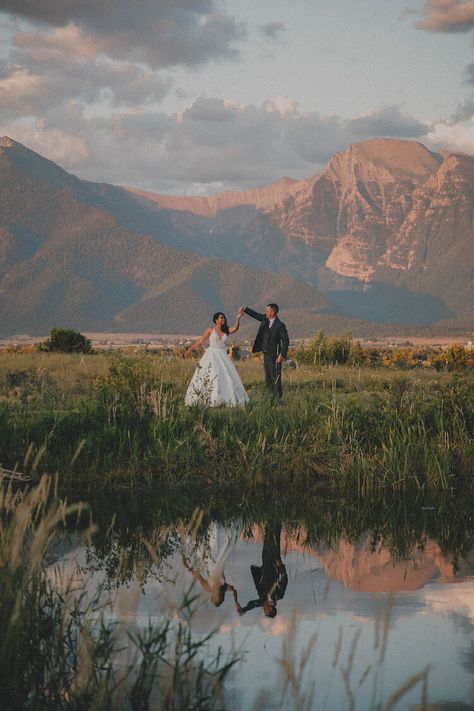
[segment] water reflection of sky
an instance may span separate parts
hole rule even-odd
[[[250,709],[259,691],[265,691],[258,708],[280,708],[283,671],[278,659],[282,658],[284,644],[292,640],[292,659],[297,665],[303,651],[317,634],[305,671],[303,692],[313,680],[315,684],[314,708],[343,709],[350,707],[349,698],[353,693],[356,709],[370,709],[374,700],[384,702],[411,677],[431,665],[428,680],[428,699],[430,703],[464,702],[473,704],[474,582],[469,561],[463,561],[457,574],[434,542],[428,541],[407,560],[393,560],[385,548],[372,549],[369,538],[361,538],[356,545],[342,540],[335,549],[307,550],[283,535],[281,551],[289,580],[283,598],[277,602],[278,615],[273,619],[265,618],[261,607],[239,615],[231,592],[227,592],[223,604],[216,608],[194,574],[182,564],[183,547],[162,563],[160,580],[150,577],[142,589],[135,580],[113,592],[113,614],[131,629],[161,619],[194,581],[203,594],[203,603],[193,619],[193,628],[197,634],[218,629],[212,645],[237,650],[244,657],[228,682],[230,707],[237,709]],[[207,579],[219,551],[226,550],[224,569],[225,581],[235,588],[238,600],[242,606],[257,596],[249,566],[262,564],[262,537],[256,529],[252,540],[243,540],[237,531],[227,532],[216,528],[205,550],[191,553],[189,541],[183,545],[194,569]],[[394,708],[410,709],[421,700],[421,683],[417,683]],[[77,558],[85,568],[85,549],[78,548],[66,555],[65,561]],[[354,637],[358,636],[351,672],[343,678]],[[383,664],[380,660],[384,644],[384,622],[389,619],[386,647]],[[102,578],[100,570],[92,576],[91,586],[97,584]],[[288,709],[296,706],[295,697],[286,700]]]

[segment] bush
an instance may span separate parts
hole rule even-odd
[[[314,336],[310,343],[307,347],[302,347],[295,352],[295,358],[303,364],[325,365],[346,364],[350,359],[351,353],[353,346],[351,334],[347,333],[337,336],[327,337],[323,331],[318,331]]]
[[[42,345],[42,349],[48,351],[58,351],[68,353],[92,353],[91,341],[79,332],[71,329],[53,328],[50,334],[50,338],[45,341]]]

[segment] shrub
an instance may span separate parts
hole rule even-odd
[[[354,347],[351,334],[347,333],[337,336],[327,337],[323,331],[318,331],[313,338],[307,347],[302,347],[295,352],[295,358],[303,364],[326,365],[344,364],[351,361],[351,353]]]
[[[366,366],[369,362],[367,353],[361,344],[359,340],[355,344],[351,344],[349,358],[349,364],[353,366],[359,367]]]
[[[48,351],[59,351],[67,353],[92,353],[91,341],[79,332],[71,329],[53,328],[48,339],[42,345],[42,349]]]

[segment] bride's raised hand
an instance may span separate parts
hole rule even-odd
[[[243,306],[239,307],[237,314],[237,318],[241,318],[243,316],[244,312],[244,308],[242,307]]]

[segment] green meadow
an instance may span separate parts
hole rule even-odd
[[[39,352],[23,353],[0,352],[0,437],[1,465],[39,478],[42,473],[58,473],[60,485],[103,488],[156,484],[223,492],[288,491],[306,491],[323,486],[335,490],[351,489],[360,493],[445,490],[473,483],[474,459],[474,380],[472,368],[441,369],[426,367],[378,367],[346,363],[342,365],[325,364],[300,351],[299,368],[283,370],[284,396],[282,403],[271,402],[264,389],[262,364],[257,357],[236,364],[252,402],[246,408],[186,408],[183,397],[196,363],[176,356],[139,351],[86,355]]]

